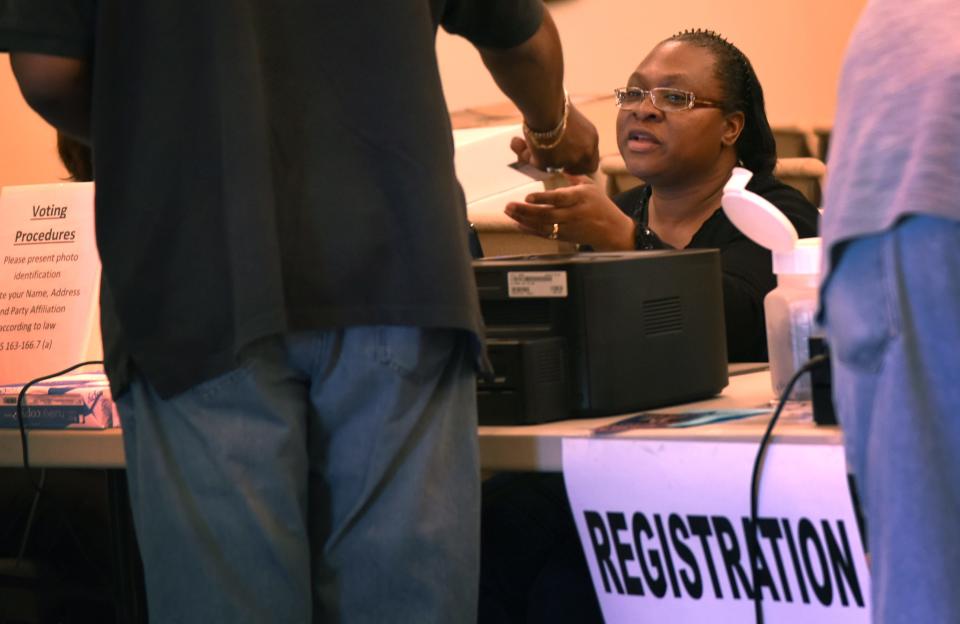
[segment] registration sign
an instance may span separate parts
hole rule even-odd
[[[565,479],[580,538],[606,622],[750,622],[754,619],[753,591],[761,593],[766,621],[804,623],[869,622],[869,580],[865,556],[847,485],[843,447],[838,445],[774,444],[768,449],[761,482],[759,516],[756,528],[750,523],[749,502],[751,468],[758,447],[755,443],[608,439],[564,439],[563,464]]]

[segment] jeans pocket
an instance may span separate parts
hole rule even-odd
[[[894,282],[890,264],[892,260],[891,251],[892,240],[888,234],[853,241],[847,246],[837,264],[824,293],[824,306],[825,320],[832,357],[852,369],[867,372],[879,372],[889,345],[898,333]]]
[[[241,349],[237,356],[238,362],[236,367],[218,376],[203,382],[187,391],[192,397],[202,405],[222,400],[224,393],[233,393],[240,386],[245,386],[254,374],[257,366],[272,355],[282,352],[283,346],[279,338],[272,336],[254,342]]]
[[[193,395],[198,402],[205,403],[218,400],[225,392],[229,392],[233,389],[242,384],[249,378],[252,361],[248,360],[238,365],[238,367],[216,377],[203,382],[186,392]]]
[[[377,328],[377,351],[378,361],[396,371],[402,376],[413,381],[426,381],[439,375],[449,363],[455,349],[458,332],[453,330],[398,326],[385,326]]]

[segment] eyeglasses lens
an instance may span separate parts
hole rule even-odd
[[[634,88],[616,90],[617,105],[623,110],[634,111],[639,109],[647,97],[651,98],[653,106],[664,112],[674,112],[689,109],[692,94],[682,90],[666,88],[656,88],[649,90]]]

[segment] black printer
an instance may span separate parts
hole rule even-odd
[[[494,376],[478,381],[478,402],[480,425],[527,424],[571,418],[618,414],[706,398],[719,393],[728,383],[719,251],[715,250],[654,251],[498,257],[473,261]]]

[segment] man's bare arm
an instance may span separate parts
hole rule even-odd
[[[12,68],[23,95],[29,106],[48,122],[62,132],[84,142],[90,142],[90,113],[91,77],[89,63],[79,59],[24,52],[12,52],[10,56]]]
[[[533,131],[544,132],[555,128],[562,122],[564,113],[563,68],[563,54],[557,29],[549,13],[545,11],[542,26],[526,41],[510,49],[480,48],[481,57],[500,88],[519,108],[528,127]],[[547,166],[564,167],[572,173],[590,173],[596,170],[598,163],[598,136],[595,127],[571,104],[568,111],[567,125],[563,137],[553,148],[541,150],[530,144],[534,164],[543,167]]]

